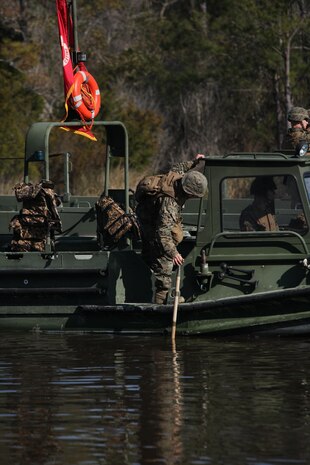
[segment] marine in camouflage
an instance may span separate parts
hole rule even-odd
[[[142,255],[145,261],[153,271],[155,276],[155,303],[160,304],[166,303],[168,292],[172,284],[173,258],[178,254],[177,245],[183,240],[183,234],[181,212],[182,207],[188,197],[183,190],[180,182],[177,181],[175,191],[175,197],[165,195],[145,198],[142,202],[138,204],[136,211],[142,230]],[[195,166],[199,160],[177,163],[172,167],[172,171],[183,175]]]
[[[306,142],[310,144],[310,134],[308,131],[301,128],[289,128],[288,131],[285,141],[283,145],[283,148],[292,149],[290,148],[296,149],[297,145],[302,142]]]
[[[292,127],[288,129],[286,137],[283,144],[283,149],[296,149],[297,145],[302,142],[310,143],[310,134],[307,127],[309,119],[309,114],[308,110],[301,107],[292,107],[288,114],[288,121],[292,122]]]

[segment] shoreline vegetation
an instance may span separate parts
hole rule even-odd
[[[133,173],[165,171],[175,162],[191,159],[198,153],[217,155],[230,152],[249,151],[264,152],[280,148],[287,131],[287,112],[292,105],[310,108],[309,94],[310,80],[308,70],[310,43],[310,5],[308,1],[233,0],[226,2],[199,0],[131,0],[127,2],[120,0],[76,0],[79,47],[87,55],[87,68],[99,85],[102,105],[96,120],[115,120],[124,122],[129,134],[130,163]],[[1,104],[0,125],[0,154],[1,158],[23,155],[25,136],[31,123],[38,121],[61,121],[64,115],[63,75],[55,1],[39,2],[35,0],[12,0],[0,4],[0,92]],[[86,157],[89,189],[96,184],[96,144],[88,140],[86,144],[82,144],[82,137],[74,135],[76,147],[83,145]],[[9,169],[0,165],[0,177],[6,185],[9,179],[16,180],[18,167],[11,164]],[[56,150],[67,150],[61,143]]]
[[[71,190],[71,195],[95,196],[99,196],[104,188],[104,181],[102,177],[97,175],[94,172],[90,177],[96,182],[89,183],[89,177],[84,173],[77,178],[75,184],[76,190],[74,186]],[[22,171],[20,176],[16,176],[4,177],[0,175],[0,195],[14,195],[13,187],[16,184],[23,181],[23,175]],[[112,182],[110,186],[111,189],[122,189],[124,186],[124,169],[119,166],[111,168],[111,178]],[[130,190],[134,192],[137,185],[141,178],[148,174],[153,174],[148,170],[140,171],[134,170],[130,170],[129,185]],[[42,177],[38,172],[31,181],[35,183],[40,181]],[[58,178],[51,176],[51,180],[54,181],[57,187]]]

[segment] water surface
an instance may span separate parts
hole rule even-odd
[[[1,463],[8,465],[46,464],[61,465],[127,465],[152,464],[273,465],[310,464],[310,339],[268,338],[230,339],[177,338],[175,348],[168,337],[146,337],[108,336],[97,333],[85,334],[2,333],[0,343],[0,445]]]

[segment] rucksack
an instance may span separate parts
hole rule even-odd
[[[135,239],[140,239],[140,230],[137,218],[133,211],[130,208],[127,214],[122,207],[110,197],[102,194],[95,205],[97,217],[97,240],[99,245],[105,247],[110,247],[117,244],[120,239],[130,232]]]
[[[52,249],[54,246],[54,238],[55,232],[61,232],[61,223],[57,207],[61,203],[53,189],[54,185],[51,181],[43,180],[40,183],[36,184],[22,182],[15,185],[14,188],[16,198],[19,202],[23,202],[23,206],[19,213],[12,218],[9,225],[9,229],[13,231],[13,238],[11,242],[11,251],[44,251],[47,243],[48,236],[50,237]]]
[[[173,171],[166,173],[167,174],[146,176],[140,180],[136,188],[135,195],[135,199],[138,203],[143,201],[144,199],[152,197],[156,198],[161,195],[166,195],[170,197],[175,198],[174,182],[179,179],[183,177],[182,175]]]

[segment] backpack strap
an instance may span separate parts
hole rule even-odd
[[[180,174],[173,171],[169,171],[166,175],[162,176],[160,189],[161,191],[159,195],[161,194],[161,193],[173,198],[177,198],[176,197],[174,186],[175,182],[183,177],[184,176]]]

